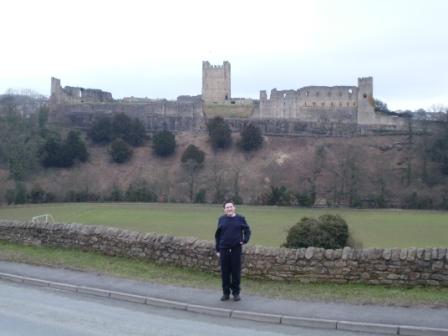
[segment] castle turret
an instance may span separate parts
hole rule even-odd
[[[212,65],[207,61],[203,61],[202,86],[202,97],[203,101],[207,103],[216,102],[218,103],[227,101],[231,99],[231,79],[230,64],[228,61],[224,61],[222,66],[218,66]]]
[[[373,88],[373,77],[366,77],[364,78],[358,78],[358,102],[357,106],[358,106],[357,120],[358,124],[371,124],[375,123],[376,118],[374,109]]]

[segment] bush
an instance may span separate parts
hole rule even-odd
[[[130,184],[126,192],[126,200],[132,202],[157,202],[157,195],[153,192],[148,184],[145,180],[139,180]]]
[[[310,207],[314,205],[315,201],[315,193],[313,192],[305,192],[301,193],[299,192],[295,194],[295,195],[298,205],[305,207]]]
[[[84,142],[81,138],[79,132],[74,131],[70,131],[68,134],[66,139],[64,143],[64,150],[68,152],[69,156],[73,158],[73,160],[77,159],[81,162],[86,162],[88,158],[88,154],[86,146]]]
[[[251,124],[247,124],[242,130],[240,134],[241,138],[239,144],[240,148],[247,152],[259,149],[262,146],[263,142],[263,137],[261,133],[261,130],[256,126]]]
[[[68,202],[96,202],[101,200],[101,196],[98,194],[87,191],[89,190],[74,191],[76,190],[71,190],[66,193],[65,201]]]
[[[110,154],[113,161],[117,163],[124,163],[128,161],[132,156],[133,152],[131,147],[123,140],[119,138],[112,142],[110,149]]]
[[[205,157],[205,153],[197,147],[194,145],[190,144],[186,149],[182,155],[181,160],[182,163],[186,163],[187,161],[191,160],[195,162],[199,165],[201,165],[204,161]]]
[[[104,115],[95,119],[92,125],[88,131],[88,135],[94,143],[103,144],[108,143],[112,141],[112,122],[109,116]]]
[[[207,123],[207,127],[209,135],[210,140],[213,148],[216,149],[224,149],[229,148],[232,142],[231,133],[230,128],[226,121],[221,117],[218,116],[212,119]]]
[[[194,199],[194,203],[199,203],[203,204],[206,203],[206,190],[204,189],[200,189],[196,194]]]
[[[267,193],[262,196],[262,203],[268,205],[287,206],[296,204],[297,201],[295,195],[284,186],[279,186],[281,187],[271,187],[271,192]]]
[[[413,193],[405,197],[402,202],[402,208],[409,209],[432,209],[434,208],[434,204],[432,198],[427,196],[420,196],[415,192],[413,192]]]
[[[176,142],[174,134],[169,131],[168,132],[167,130],[156,133],[153,138],[153,150],[155,154],[162,157],[166,157],[173,154],[175,150],[176,144]]]
[[[50,134],[41,148],[42,163],[44,167],[61,167],[65,168],[72,167],[76,160],[83,162],[87,161],[88,155],[86,146],[79,133],[74,131],[70,131],[67,136],[67,137],[63,142],[59,134]]]
[[[290,228],[287,235],[286,242],[282,245],[288,248],[304,248],[312,246],[328,249],[338,249],[347,246],[349,235],[348,225],[344,219],[338,215],[324,214],[317,219],[313,218],[304,217],[295,225]]]
[[[116,139],[120,138],[133,147],[141,146],[144,142],[146,138],[146,129],[142,122],[136,118],[132,119],[124,113],[117,113],[111,117],[105,115],[101,116],[94,121],[88,132],[89,136],[94,143],[102,144],[106,144]]]

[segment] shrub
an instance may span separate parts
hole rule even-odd
[[[295,225],[290,228],[287,235],[286,242],[282,245],[285,247],[292,248],[321,247],[327,249],[336,249],[346,247],[350,236],[349,235],[348,225],[344,219],[338,215],[325,214],[316,219],[314,218],[304,217]]]
[[[405,197],[402,202],[402,208],[409,209],[430,209],[434,208],[434,204],[432,198],[427,196],[422,196],[418,195],[415,191],[413,193]]]
[[[206,190],[204,189],[200,189],[196,194],[194,199],[194,203],[206,203]]]
[[[268,205],[287,206],[296,204],[296,199],[295,195],[284,186],[276,187],[272,187],[271,185],[271,192],[267,193],[262,196],[262,203]]]
[[[157,195],[153,192],[148,184],[145,180],[139,180],[130,184],[126,192],[126,200],[133,202],[157,202]]]
[[[190,144],[186,149],[182,155],[181,160],[182,163],[186,163],[187,161],[191,160],[195,162],[199,165],[201,165],[204,161],[205,157],[205,153],[197,147],[194,145]]]
[[[176,145],[176,142],[174,134],[169,131],[168,132],[167,130],[156,133],[153,138],[153,150],[155,154],[162,157],[166,157],[174,153]]]
[[[224,149],[229,148],[232,142],[231,133],[230,128],[226,121],[221,117],[218,116],[212,119],[207,123],[207,127],[209,135],[210,140],[213,148],[218,149]]]
[[[88,154],[86,146],[84,142],[81,138],[79,132],[74,131],[70,131],[68,134],[66,139],[64,143],[64,150],[68,152],[69,156],[73,158],[73,160],[77,159],[81,162],[86,162],[88,158]]]
[[[241,131],[240,135],[241,137],[239,144],[240,148],[244,150],[245,151],[251,151],[259,149],[262,146],[263,142],[263,137],[261,133],[261,130],[256,126],[251,124],[247,124]]]
[[[65,168],[72,167],[76,160],[83,162],[87,161],[88,155],[86,146],[79,133],[74,131],[70,131],[67,136],[67,137],[63,142],[59,134],[50,134],[41,148],[40,153],[41,153],[42,163],[44,167],[61,167]]]
[[[88,131],[88,135],[94,143],[103,144],[108,143],[112,141],[112,122],[109,116],[104,115],[95,119]]]
[[[110,154],[113,161],[117,163],[124,163],[128,161],[132,156],[133,152],[131,147],[123,140],[119,138],[112,142],[110,149]]]

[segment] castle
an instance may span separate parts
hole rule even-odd
[[[207,60],[202,63],[202,95],[194,96],[179,96],[175,101],[163,99],[133,98],[113,99],[111,93],[96,89],[86,89],[78,87],[62,87],[59,79],[51,78],[50,117],[53,122],[66,123],[79,127],[88,127],[97,115],[122,112],[141,120],[150,132],[165,129],[173,131],[205,131],[207,118],[217,115],[223,116],[229,123],[234,131],[238,131],[248,122],[256,124],[267,134],[288,135],[316,135],[337,136],[395,132],[402,133],[404,126],[402,119],[375,112],[373,94],[373,77],[358,78],[358,86],[309,86],[294,90],[282,90],[272,89],[269,98],[265,90],[261,91],[259,100],[242,98],[231,98],[231,64],[226,61],[221,65],[211,65]]]

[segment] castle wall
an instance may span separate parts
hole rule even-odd
[[[97,89],[87,89],[79,87],[73,87],[67,86],[63,88],[61,87],[60,80],[56,78],[51,78],[51,95],[50,99],[57,103],[70,103],[93,102],[110,102],[114,101],[111,93]]]
[[[296,90],[285,90],[279,91],[275,89],[271,90],[269,99],[265,91],[260,91],[260,107],[258,113],[253,115],[253,118],[268,118],[291,119],[297,119],[310,122],[336,122],[357,123],[357,96],[358,88],[353,86],[339,86],[333,87],[313,86],[309,86]]]
[[[227,101],[231,99],[231,82],[230,63],[226,61],[220,66],[211,65],[208,61],[203,61],[202,77],[202,97],[203,101],[207,103],[216,102],[223,102]]]
[[[53,101],[50,105],[50,121],[55,123],[74,126],[80,128],[88,128],[93,122],[98,115],[111,115],[115,113],[124,113],[131,118],[136,118],[142,121],[146,128],[150,132],[157,131],[166,129],[172,131],[193,131],[205,127],[202,109],[202,101],[197,97],[181,97],[175,101],[162,100],[124,101],[117,100],[112,102],[92,102],[56,103]]]

